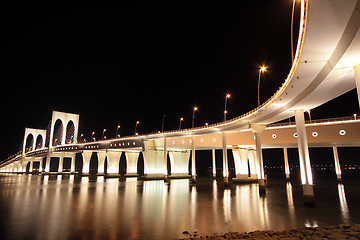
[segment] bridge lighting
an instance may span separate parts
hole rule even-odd
[[[92,132],[91,139],[93,139],[94,142],[95,140],[95,136],[94,138],[95,132]]]
[[[184,121],[184,118],[182,117],[180,117],[179,124],[179,131],[181,128],[182,121]]]
[[[198,109],[199,108],[195,106],[193,109],[192,123],[192,129],[194,127],[195,113]]]
[[[105,133],[106,131],[106,129],[103,129],[102,136],[102,140],[105,139],[106,139]]]
[[[258,85],[258,108],[260,105],[260,84],[261,74],[262,72],[266,72],[267,67],[265,66],[261,66],[259,70]]]
[[[229,93],[227,95],[226,93],[225,100],[224,117],[224,121],[226,121],[227,108],[227,104],[228,100],[231,96]]]
[[[137,130],[138,123],[139,124],[141,123],[138,121],[136,121],[135,128],[135,135],[138,135]]]
[[[311,124],[312,118],[311,120],[311,115],[310,110],[307,110],[307,112],[309,116],[309,121]]]
[[[119,138],[120,138],[120,134],[118,132],[119,128],[120,130],[120,125],[118,125],[116,131],[116,137]]]
[[[356,120],[357,114],[355,114],[357,113],[353,114],[355,120]]]

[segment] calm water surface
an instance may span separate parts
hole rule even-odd
[[[99,177],[52,176],[12,175],[0,175],[0,239],[172,239],[184,237],[183,231],[198,232],[201,236],[230,231],[251,231],[259,229],[283,230],[304,226],[332,225],[341,223],[360,222],[360,181],[346,181],[342,184],[332,181],[317,182],[315,186],[316,208],[307,208],[303,206],[301,187],[298,182],[287,182],[283,180],[269,180],[266,196],[259,196],[257,184],[237,185],[233,184],[230,188],[224,188],[220,177],[218,181],[208,178],[199,179],[197,185],[191,185],[187,179],[165,181],[141,181],[136,178],[118,179],[106,179]]]

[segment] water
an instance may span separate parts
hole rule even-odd
[[[191,185],[187,179],[171,180],[167,183],[163,181],[141,181],[134,178],[120,179],[105,179],[101,177],[49,176],[15,175],[0,175],[0,239],[172,239],[186,237],[182,231],[197,232],[201,235],[208,235],[230,231],[251,231],[259,229],[281,230],[307,226],[333,225],[343,223],[360,222],[360,194],[359,181],[350,181],[339,184],[333,180],[318,182],[315,186],[316,208],[308,208],[303,205],[301,187],[298,182],[287,182],[282,179],[269,180],[265,197],[259,196],[257,184],[235,185],[225,189],[222,182],[206,178],[199,178],[197,185]]]

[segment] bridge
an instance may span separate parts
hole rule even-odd
[[[85,143],[79,140],[78,131],[79,115],[53,111],[50,132],[37,129],[26,129],[22,152],[11,157],[0,166],[4,172],[23,172],[27,162],[40,161],[40,170],[49,173],[50,161],[52,157],[60,157],[59,172],[62,172],[62,162],[64,157],[72,157],[71,172],[75,172],[74,154],[81,152],[83,159],[82,174],[88,174],[90,158],[93,152],[97,152],[99,161],[98,173],[104,173],[105,158],[107,162],[107,175],[118,176],[118,165],[121,154],[125,152],[127,164],[127,176],[135,175],[138,156],[142,152],[144,159],[144,173],[146,178],[189,177],[188,164],[191,157],[191,181],[196,182],[195,151],[203,149],[223,149],[223,176],[225,185],[229,183],[228,157],[227,149],[231,149],[234,156],[236,176],[232,181],[258,181],[260,191],[265,193],[265,178],[262,153],[262,147],[284,147],[285,172],[289,175],[286,147],[298,147],[300,171],[305,203],[314,203],[313,181],[308,148],[312,146],[333,146],[336,171],[339,179],[341,175],[337,151],[337,146],[357,146],[360,141],[358,118],[305,123],[304,112],[323,104],[355,88],[360,100],[360,1],[354,0],[339,1],[325,0],[310,1],[301,0],[300,25],[294,60],[291,68],[281,87],[265,102],[252,111],[232,119],[211,125],[174,131],[168,131],[155,134],[139,135]],[[272,125],[273,123],[295,116],[295,124]],[[171,165],[171,174],[167,173],[167,160],[169,156]],[[46,157],[44,167],[41,159]],[[246,168],[247,162],[250,167]]]

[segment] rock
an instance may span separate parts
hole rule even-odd
[[[340,240],[347,239],[358,240],[357,238],[339,233],[335,232],[337,233],[333,233],[327,236],[328,239],[333,240]]]
[[[183,234],[189,234],[189,232],[187,231],[183,231]]]

